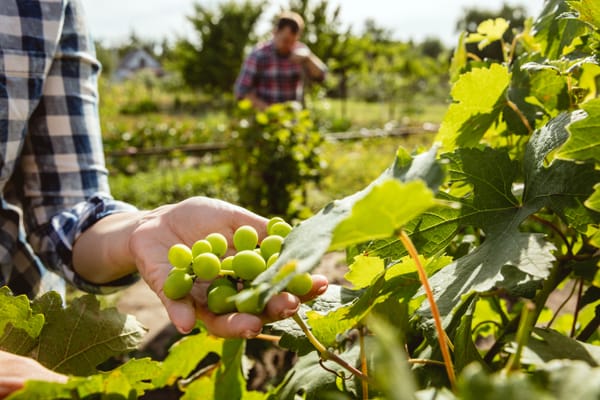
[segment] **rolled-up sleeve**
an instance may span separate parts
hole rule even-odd
[[[241,99],[248,95],[255,87],[255,81],[257,77],[257,65],[258,59],[254,50],[245,60],[242,66],[240,73],[237,78],[235,84],[234,88],[234,92],[236,99]]]
[[[46,267],[62,276],[81,289],[94,293],[108,292],[135,281],[138,277],[133,275],[102,285],[93,285],[79,277],[73,269],[72,256],[73,244],[80,234],[103,217],[119,212],[134,211],[134,206],[112,199],[108,184],[108,173],[105,166],[98,114],[97,78],[101,67],[95,56],[93,44],[87,32],[78,2],[67,2],[64,23],[57,50],[48,70],[41,99],[29,121],[21,162],[24,186],[22,196],[24,204],[24,219],[29,242]]]

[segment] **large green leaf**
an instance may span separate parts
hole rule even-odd
[[[85,398],[122,399],[137,398],[153,387],[150,382],[159,372],[161,368],[160,363],[146,358],[134,359],[108,372],[95,374],[85,377],[72,377],[64,384],[40,381],[28,381],[23,388],[7,398],[13,400],[34,400],[38,399],[67,400]]]
[[[555,248],[542,235],[522,232],[518,229],[523,221],[542,207],[548,207],[563,215],[569,223],[582,224],[590,218],[582,203],[591,193],[590,182],[597,182],[600,178],[600,172],[594,170],[593,164],[578,163],[556,160],[547,166],[545,161],[550,153],[564,142],[568,135],[566,126],[582,117],[579,112],[561,115],[534,134],[527,147],[523,167],[525,180],[521,205],[511,192],[512,182],[515,178],[515,166],[502,151],[489,149],[483,150],[460,150],[451,155],[451,178],[473,187],[462,200],[462,223],[479,227],[485,232],[485,241],[472,252],[458,259],[430,279],[442,315],[448,315],[466,293],[487,291],[494,287],[501,287],[522,295],[547,276],[554,260],[552,252]],[[429,307],[425,304],[418,314],[429,317]],[[426,325],[431,330],[431,320],[427,319]]]
[[[597,212],[600,212],[600,183],[599,183],[594,186],[594,192],[585,202],[586,207],[587,207]]]
[[[491,128],[498,118],[502,109],[506,102],[506,94],[511,76],[506,67],[498,64],[493,64],[488,68],[476,68],[462,75],[454,85],[451,91],[451,95],[454,102],[449,107],[440,127],[436,140],[441,142],[446,150],[452,150],[457,146],[473,146],[477,145],[486,132]]]
[[[564,0],[547,0],[545,4],[544,8],[535,23],[534,28],[536,41],[541,47],[541,52],[544,57],[550,59],[559,59],[570,50],[569,46],[577,39],[588,32],[588,26],[583,22],[577,19],[564,17],[571,10]]]
[[[340,222],[334,230],[330,246],[332,250],[345,248],[351,245],[360,243],[370,240],[389,238],[411,220],[417,217],[435,204],[433,193],[428,189],[422,181],[415,181],[404,184],[396,180],[391,179],[374,186],[366,196],[355,203],[349,217]]]
[[[589,160],[594,160],[600,164],[600,99],[594,99],[582,105],[582,108],[587,112],[587,117],[571,124],[568,128],[570,134],[569,138],[560,149],[557,155],[558,158],[570,160],[578,160],[582,161]]]
[[[5,346],[4,342],[11,333],[12,329],[19,329],[26,333],[29,337],[33,339],[37,338],[41,331],[44,321],[43,314],[33,313],[29,300],[25,295],[13,296],[8,286],[0,288],[0,349],[14,352],[15,349]]]
[[[170,347],[169,354],[163,363],[163,369],[161,374],[155,378],[153,383],[157,387],[161,387],[174,384],[177,379],[186,377],[195,369],[202,359],[212,352],[221,355],[224,339],[214,337],[203,331],[198,334],[186,336]]]
[[[38,343],[30,355],[49,368],[58,372],[79,375],[88,375],[96,372],[96,366],[112,356],[123,354],[136,348],[146,331],[133,316],[121,314],[114,308],[100,309],[100,303],[94,295],[87,295],[74,299],[65,309],[62,304],[62,300],[56,292],[50,292],[33,305],[46,316],[46,322],[39,337]]]
[[[570,0],[566,3],[578,12],[578,18],[582,21],[586,22],[593,28],[600,31],[600,5],[597,1],[591,0]]]
[[[259,292],[263,301],[284,288],[292,276],[292,272],[308,272],[318,265],[323,255],[333,246],[338,246],[344,243],[350,244],[355,240],[367,240],[372,233],[381,237],[384,233],[378,226],[383,221],[373,221],[369,223],[368,230],[354,237],[350,237],[350,230],[335,235],[336,228],[345,220],[352,217],[354,206],[365,198],[363,205],[372,205],[375,200],[385,200],[385,208],[377,203],[372,210],[364,210],[379,215],[383,212],[397,223],[405,223],[409,214],[414,217],[417,209],[412,206],[411,192],[406,192],[406,187],[414,188],[419,199],[427,199],[431,192],[419,183],[411,184],[389,183],[392,179],[404,182],[423,180],[433,190],[437,189],[443,177],[442,171],[436,159],[437,147],[433,146],[429,151],[412,157],[403,149],[399,149],[394,164],[371,184],[361,191],[342,199],[331,202],[315,215],[294,228],[286,238],[278,261],[258,277],[254,282],[257,286],[255,290]],[[385,233],[391,236],[400,226],[386,225]],[[381,193],[389,195],[404,194],[406,198],[384,198]],[[266,281],[271,284],[259,286]],[[362,219],[361,214],[356,217]],[[404,208],[407,203],[409,208]],[[348,227],[356,225],[352,223]]]
[[[548,362],[554,359],[564,359],[577,360],[585,362],[592,366],[600,366],[600,347],[576,340],[550,329],[534,328],[533,334],[528,340],[522,354],[521,363],[529,365],[533,365],[537,367],[541,367]],[[511,342],[506,348],[506,352],[513,353],[517,344]]]

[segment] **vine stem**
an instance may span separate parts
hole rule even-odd
[[[516,335],[517,347],[516,351],[509,359],[504,369],[504,373],[508,373],[519,368],[521,356],[524,348],[527,343],[529,337],[535,321],[535,304],[531,301],[526,301],[522,309],[521,316]]]
[[[365,331],[365,327],[360,325],[359,330],[360,356],[361,360],[361,372],[366,376],[368,376],[367,360],[366,356],[365,339],[364,341]],[[368,400],[368,381],[362,381],[362,392],[363,400]]]
[[[302,330],[306,337],[319,353],[322,360],[330,360],[338,364],[359,378],[364,381],[369,382],[370,378],[364,374],[359,370],[345,361],[336,354],[328,350],[313,334],[302,318],[296,312],[292,317]]]
[[[405,232],[401,230],[399,236],[400,239],[404,246],[415,263],[419,277],[425,291],[431,310],[443,359],[444,363],[451,386],[455,390],[456,380],[455,373],[450,354],[447,337],[442,325],[440,313],[428,280],[426,272],[418,257],[418,253],[410,238]]]

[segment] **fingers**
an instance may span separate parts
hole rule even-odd
[[[196,309],[197,317],[202,320],[211,334],[225,338],[252,338],[261,333],[263,323],[260,317],[251,314],[241,313],[232,313],[220,315],[213,314],[205,306],[199,305]]]
[[[327,290],[328,286],[328,279],[323,275],[318,274],[314,274],[312,277],[312,287],[309,293],[305,295],[300,297],[301,302],[306,302],[312,300],[317,297],[323,294]]]

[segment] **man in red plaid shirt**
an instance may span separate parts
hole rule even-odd
[[[274,103],[290,101],[303,102],[303,89],[305,76],[317,81],[323,81],[327,69],[324,63],[304,44],[299,41],[304,25],[302,17],[296,13],[290,12],[284,12],[277,19],[273,33],[273,37],[270,41],[257,45],[243,63],[242,69],[235,83],[235,94],[237,99],[249,99],[254,107],[261,110]]]

